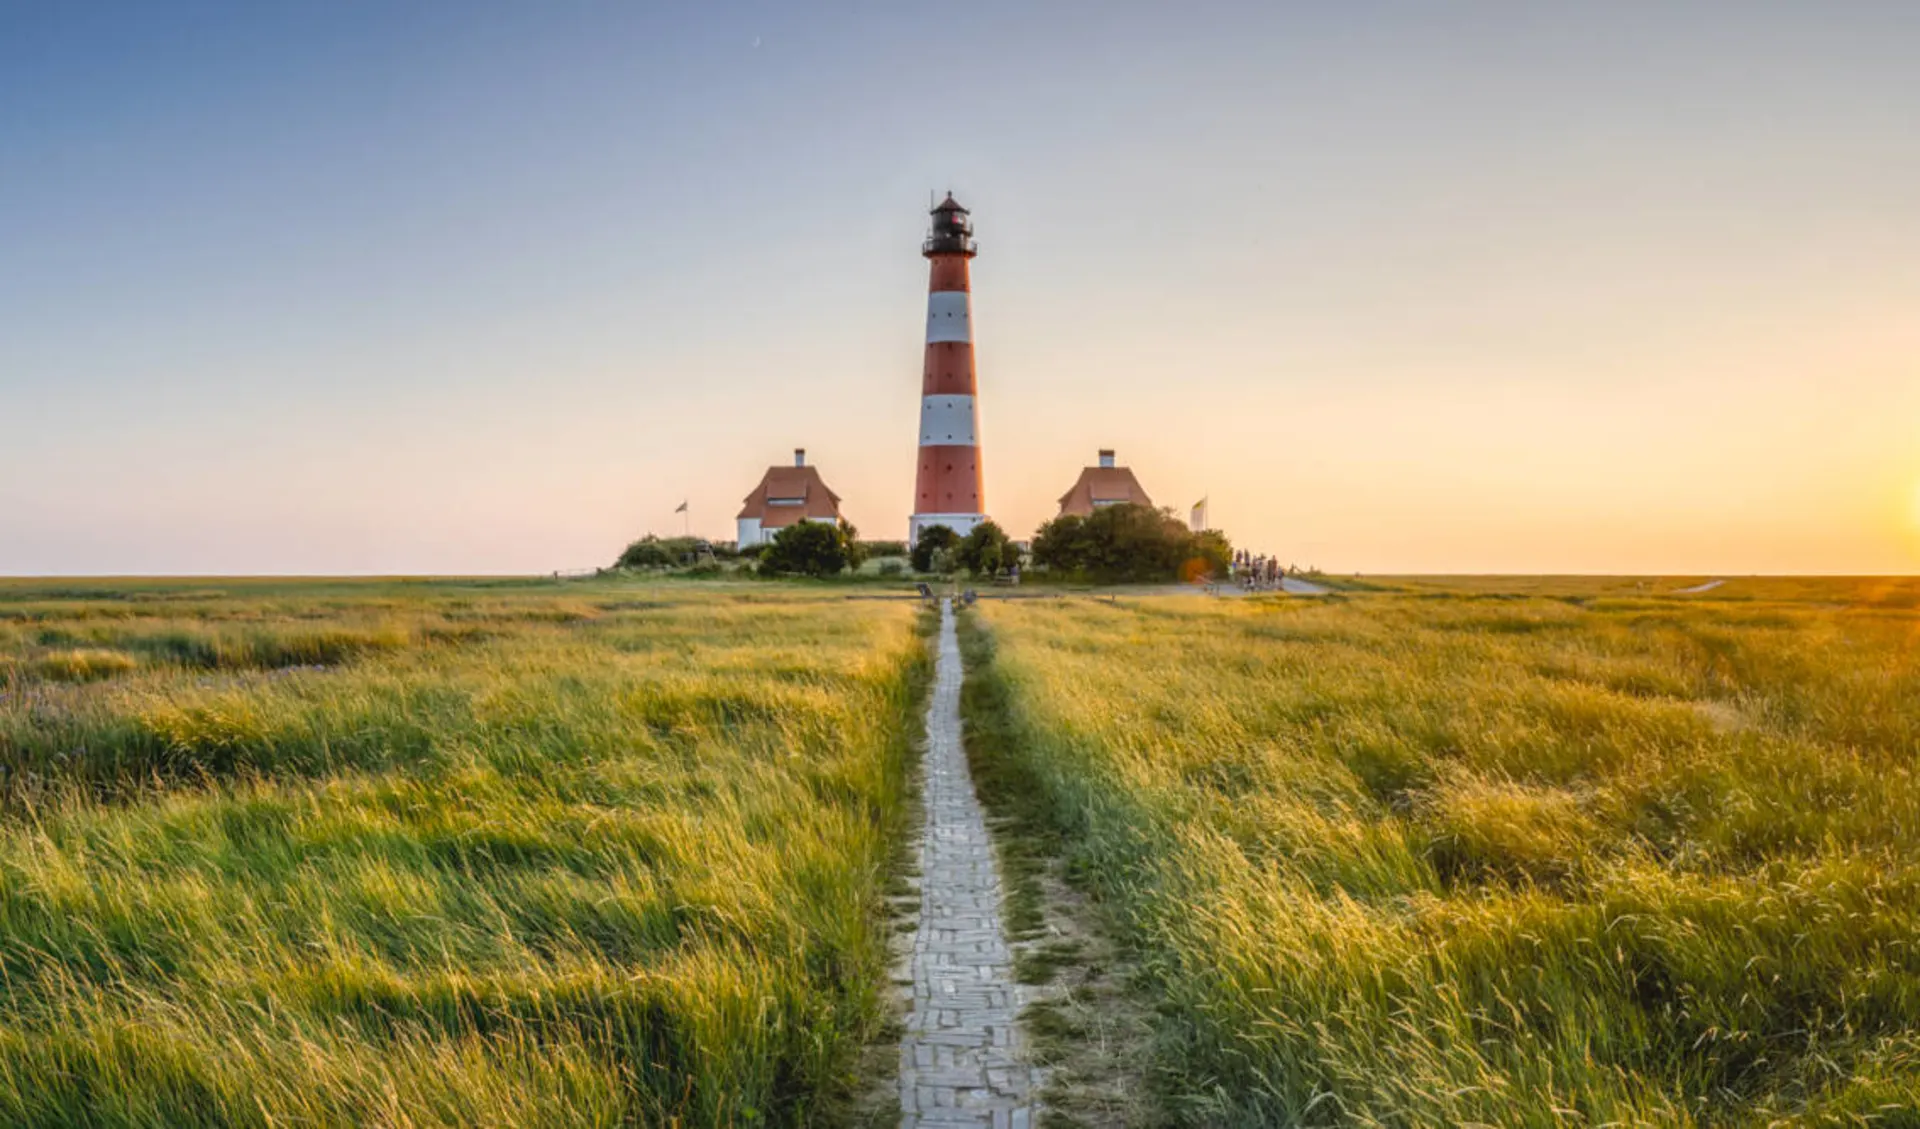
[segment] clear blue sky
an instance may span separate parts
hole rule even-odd
[[[1920,5],[1905,3],[1014,4],[0,3],[0,573],[533,571],[603,563],[639,531],[677,531],[684,497],[698,530],[721,536],[763,467],[806,445],[867,536],[902,536],[911,497],[926,272],[917,250],[929,190],[952,187],[974,210],[982,244],[974,284],[989,511],[1024,537],[1100,446],[1114,446],[1165,505],[1211,496],[1215,521],[1251,547],[1342,570],[1911,571],[1920,556]]]

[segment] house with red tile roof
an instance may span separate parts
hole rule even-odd
[[[738,543],[741,547],[769,543],[780,530],[803,521],[840,522],[840,497],[827,487],[817,468],[806,464],[805,448],[795,448],[793,465],[769,467],[752,493],[745,498],[743,507],[736,519]]]
[[[1059,499],[1060,515],[1090,516],[1096,509],[1114,505],[1131,504],[1153,507],[1152,501],[1129,468],[1116,465],[1113,449],[1103,449],[1098,452],[1098,465],[1085,467],[1072,488]]]

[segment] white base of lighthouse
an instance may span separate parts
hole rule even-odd
[[[934,526],[945,526],[959,536],[964,538],[978,525],[987,520],[984,514],[915,514],[910,517],[909,536],[909,545],[916,543],[924,529]]]

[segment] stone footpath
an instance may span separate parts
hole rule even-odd
[[[962,670],[952,602],[943,601],[934,685],[929,706],[924,771],[925,822],[919,851],[921,911],[910,960],[912,1007],[901,1046],[899,1081],[903,1129],[955,1129],[985,1125],[997,1129],[1029,1129],[1034,1119],[1033,1097],[1040,1081],[1020,1056],[1016,1019],[1024,1000],[1014,981],[1012,956],[1000,918],[1001,891],[991,842],[970,776],[963,746],[959,704]]]

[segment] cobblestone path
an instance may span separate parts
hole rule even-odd
[[[1001,891],[992,846],[963,752],[959,707],[962,667],[951,601],[943,601],[934,684],[928,713],[924,776],[925,821],[919,846],[921,911],[910,960],[913,1003],[901,1046],[899,1080],[903,1129],[954,1129],[984,1125],[999,1129],[1030,1129],[1037,1079],[1019,1054],[1016,1018],[1023,999],[1014,982],[1012,956],[1000,918]]]

